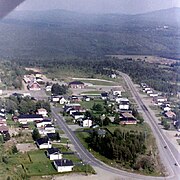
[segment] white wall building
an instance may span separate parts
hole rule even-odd
[[[74,166],[72,161],[67,159],[59,159],[61,160],[56,160],[54,161],[54,165],[56,168],[58,172],[68,172],[72,171]]]
[[[89,119],[85,119],[81,121],[82,128],[83,127],[91,127],[93,123],[93,121]]]
[[[62,154],[59,150],[58,148],[49,148],[51,149],[47,149],[47,157],[51,160],[57,160],[62,159]]]

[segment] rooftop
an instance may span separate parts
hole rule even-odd
[[[70,82],[69,85],[84,85],[84,83],[80,81],[72,81],[74,82]]]
[[[52,148],[54,147],[47,149],[47,151],[49,154],[60,153],[60,152],[58,148]]]
[[[73,166],[73,162],[71,160],[65,159],[59,159],[61,160],[57,160],[53,161],[55,162],[57,166]]]
[[[39,138],[41,139],[37,139],[36,141],[39,145],[48,143],[48,138]]]
[[[38,114],[26,114],[24,115],[20,115],[19,114],[18,119],[22,119],[33,118],[43,118],[43,116]]]

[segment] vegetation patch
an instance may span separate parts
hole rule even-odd
[[[159,176],[163,174],[163,170],[157,156],[157,148],[155,142],[155,140],[152,135],[150,128],[146,125],[141,127],[139,126],[131,126],[123,127],[119,126],[119,128],[116,126],[107,126],[107,129],[110,129],[110,131],[106,131],[106,135],[98,135],[98,131],[88,132],[89,131],[83,132],[76,132],[77,137],[79,138],[81,142],[95,157],[112,166],[118,168],[133,172],[132,170],[135,172],[149,175],[157,175]]]

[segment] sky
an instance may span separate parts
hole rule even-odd
[[[41,10],[58,9],[62,9],[79,12],[82,13],[97,13],[95,14],[104,13],[114,13],[135,14],[148,12],[161,9],[166,9],[174,7],[180,7],[180,0],[26,0],[26,1],[17,7],[16,10]]]

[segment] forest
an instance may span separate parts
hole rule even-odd
[[[146,150],[145,141],[145,136],[143,133],[135,132],[137,133],[131,132],[123,132],[119,129],[118,128],[112,133],[106,132],[106,134],[104,135],[99,135],[97,130],[94,130],[86,139],[87,144],[88,143],[89,147],[93,149],[94,151],[98,152],[102,155],[109,159],[116,161],[116,163],[119,163],[124,166],[135,169],[136,170],[142,169],[147,171],[151,173],[152,172],[154,171],[153,161],[150,156],[146,156],[145,154]],[[139,159],[139,156],[141,156],[144,158]]]
[[[44,108],[49,112],[51,111],[50,108],[50,103],[46,101],[42,101],[40,100],[36,101],[29,97],[12,96],[8,97],[10,98],[5,99],[5,101],[0,100],[0,105],[1,107],[5,106],[6,108],[7,113],[14,114],[18,109],[18,113],[21,114],[35,114],[37,111],[37,109]]]
[[[9,61],[0,61],[0,78],[1,82],[0,83],[0,87],[3,89],[21,89],[22,85],[22,77],[25,72],[25,70],[24,68],[19,66],[18,64],[17,66],[17,63]]]
[[[0,37],[1,41],[0,48],[0,57],[11,59],[16,59],[20,58],[25,60],[28,59],[32,60],[37,59],[41,60],[46,59],[58,58],[71,56],[85,57],[83,56],[95,57],[107,55],[122,54],[153,55],[175,58],[180,58],[180,51],[178,47],[180,35],[178,25],[174,16],[174,12],[173,8],[168,10],[157,13],[146,14],[137,16],[117,14],[109,14],[99,15],[81,14],[60,10],[36,12],[15,12],[0,22]],[[176,14],[180,14],[180,9],[176,9]],[[168,28],[164,30],[164,25],[168,26]]]

